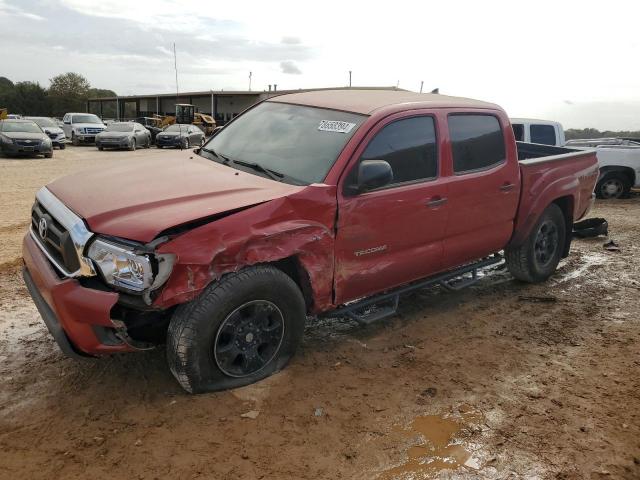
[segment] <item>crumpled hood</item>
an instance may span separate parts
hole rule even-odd
[[[278,182],[216,163],[188,152],[174,155],[142,160],[131,159],[121,166],[86,171],[60,178],[47,185],[48,189],[69,208],[84,219],[92,232],[144,242],[149,242],[166,229],[193,221],[278,198],[300,191],[303,187]]]

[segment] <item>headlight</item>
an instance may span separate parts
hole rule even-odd
[[[89,258],[94,261],[107,283],[135,292],[142,292],[153,284],[154,277],[151,262],[150,255],[142,255],[134,253],[134,247],[127,245],[114,243],[101,239],[96,239],[91,245],[88,252]]]
[[[0,136],[0,140],[2,143],[9,144],[13,144],[13,140],[11,138],[3,136]]]
[[[47,138],[43,140],[43,144],[46,146],[51,146],[52,144],[51,139],[49,138]]]

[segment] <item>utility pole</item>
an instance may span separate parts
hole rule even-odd
[[[247,90],[251,91],[252,81],[252,73],[250,70],[249,75],[249,89]]]
[[[178,101],[179,94],[178,81],[177,60],[176,51],[176,45],[174,41],[173,45],[174,55],[174,66],[175,72],[176,92],[176,104]]]
[[[423,91],[423,87],[424,81],[421,81],[420,88],[420,93],[424,92]]]
[[[352,85],[352,72],[350,69],[349,74],[349,86],[351,89]]]

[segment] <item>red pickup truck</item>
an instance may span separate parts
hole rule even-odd
[[[306,320],[321,315],[346,315],[366,323],[394,313],[400,293],[438,283],[454,290],[475,282],[477,269],[504,262],[515,278],[528,282],[542,282],[554,272],[561,257],[569,255],[572,223],[587,213],[599,171],[595,152],[529,144],[516,144],[507,114],[497,105],[468,99],[399,91],[361,90],[328,90],[277,96],[255,105],[229,123],[191,156],[159,157],[109,169],[88,171],[59,179],[38,191],[32,211],[32,225],[23,242],[24,279],[48,328],[64,352],[73,356],[94,356],[149,348],[166,342],[169,368],[188,392],[210,391],[250,384],[285,367],[302,338]]]

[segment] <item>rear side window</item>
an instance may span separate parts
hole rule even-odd
[[[524,141],[524,125],[522,124],[512,124],[512,127],[516,141]]]
[[[438,161],[436,141],[435,126],[433,117],[426,116],[403,119],[391,123],[378,132],[361,156],[361,160],[386,160],[390,165],[393,172],[395,184],[433,178],[437,177],[438,167]]]
[[[493,115],[453,114],[449,116],[448,121],[453,159],[454,172],[457,174],[485,169],[500,163],[506,159],[506,154],[503,133],[498,119]]]
[[[550,145],[556,145],[556,139],[555,128],[551,125],[541,125],[531,125],[530,128],[531,142],[534,143]]]

